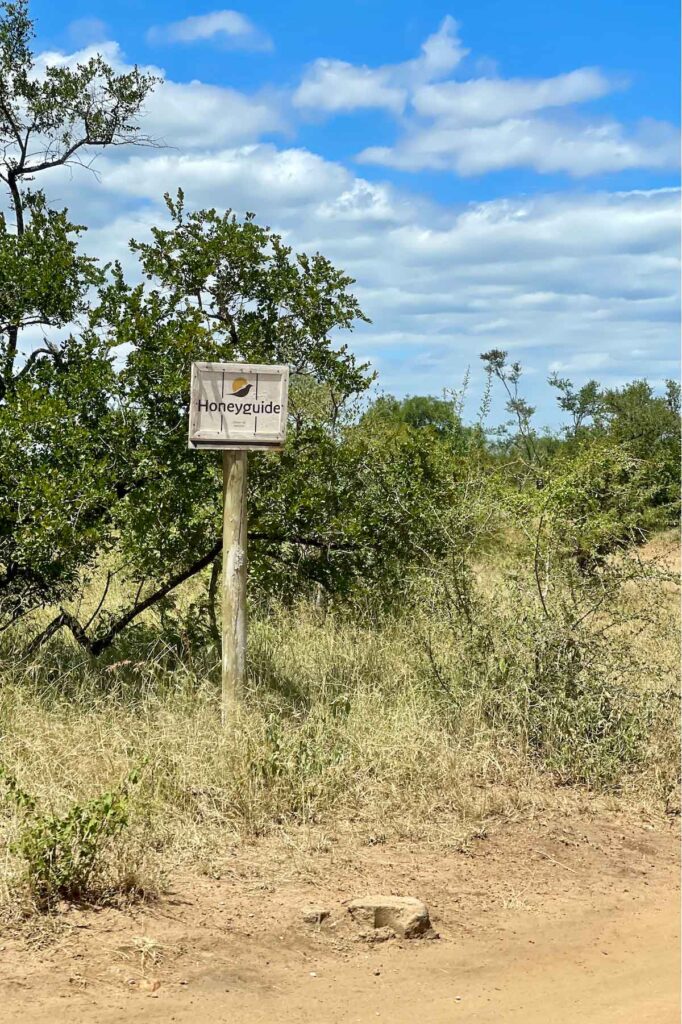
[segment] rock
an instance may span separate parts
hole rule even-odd
[[[140,991],[151,993],[157,992],[161,985],[160,979],[150,978],[142,978],[135,983],[135,987]]]
[[[428,909],[421,901],[411,897],[383,896],[370,896],[353,900],[348,906],[349,913],[357,924],[375,929],[389,929],[406,939],[427,934],[431,931],[431,926]]]
[[[304,908],[303,913],[303,922],[311,924],[320,924],[330,917],[330,911],[327,909],[314,906],[309,906]]]

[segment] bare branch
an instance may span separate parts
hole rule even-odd
[[[84,630],[87,630],[96,619],[100,612],[106,598],[110,585],[111,580],[113,576],[112,572],[108,570],[106,582],[104,589],[99,602],[95,610],[85,625]]]
[[[536,534],[534,553],[534,574],[538,592],[545,617],[550,618],[549,612],[547,607],[540,577],[539,566],[539,551],[540,539],[544,521],[544,512],[540,517]]]
[[[211,635],[219,655],[221,648],[221,637],[218,625],[215,608],[217,587],[220,576],[221,560],[218,555],[213,563],[208,591],[208,612]]]
[[[32,351],[20,371],[15,375],[14,380],[19,381],[28,373],[37,360],[40,355],[48,355],[54,357],[58,354],[53,349],[47,348],[39,348]]]

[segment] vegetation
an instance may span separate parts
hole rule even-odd
[[[59,899],[75,901],[92,896],[97,890],[97,873],[105,844],[117,836],[128,824],[128,787],[137,781],[137,773],[131,772],[126,781],[117,791],[107,793],[86,803],[76,803],[63,815],[40,812],[34,798],[21,789],[12,775],[0,768],[0,777],[6,786],[8,799],[20,814],[21,823],[17,840],[11,847],[11,851],[20,857],[25,865],[25,879],[30,896],[40,909],[48,909]]]
[[[352,818],[368,829],[417,829],[447,813],[470,823],[550,797],[556,785],[645,799],[664,809],[675,786],[677,704],[674,575],[646,554],[679,515],[680,394],[672,381],[661,396],[644,380],[615,389],[550,377],[569,424],[559,432],[540,431],[523,392],[522,368],[499,349],[482,355],[489,382],[475,423],[464,418],[466,390],[441,396],[373,397],[372,375],[336,337],[366,318],[351,291],[353,281],[321,255],[296,254],[252,215],[186,210],[183,193],[166,197],[167,221],[130,247],[140,263],[137,279],[80,254],[80,228],[32,185],[42,172],[97,147],[140,141],[134,122],[154,81],[136,71],[117,76],[99,57],[78,68],[33,73],[26,2],[3,3],[0,21],[0,176],[7,186],[12,216],[0,221],[0,720],[4,789],[0,826],[9,848],[8,896],[21,892],[36,907],[150,891],[159,864],[213,857],[227,832],[252,836],[280,827]],[[236,728],[224,733],[219,723],[216,590],[220,555],[220,492],[217,457],[187,451],[189,364],[195,359],[289,363],[292,373],[289,434],[284,453],[258,453],[251,461],[249,498],[250,612],[249,688]],[[494,429],[488,422],[492,388],[503,389],[510,421]],[[39,348],[25,347],[25,330],[39,324],[47,339]]]

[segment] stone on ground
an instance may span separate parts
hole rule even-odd
[[[385,896],[369,896],[361,899],[355,899],[348,906],[348,911],[355,922],[361,926],[377,929],[390,929],[403,938],[411,938],[431,932],[431,926],[428,909],[421,901],[411,897]]]
[[[303,909],[303,922],[311,924],[320,924],[330,917],[330,912],[328,909],[315,906],[308,906]]]

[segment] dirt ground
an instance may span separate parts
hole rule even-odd
[[[184,877],[156,904],[124,910],[70,910],[51,921],[7,932],[1,940],[0,1019],[7,1024],[131,1024],[139,1021],[214,1024],[345,1024],[384,1021],[427,1024],[514,1024],[676,1024],[680,1016],[678,836],[674,821],[632,819],[611,813],[595,818],[572,814],[498,826],[463,843],[387,842],[382,836],[335,840],[316,834],[227,849],[220,864],[204,875]],[[372,942],[360,938],[345,908],[347,900],[373,892],[418,896],[428,904],[439,938]],[[303,909],[308,903],[331,910],[331,918],[321,926],[303,922]]]

